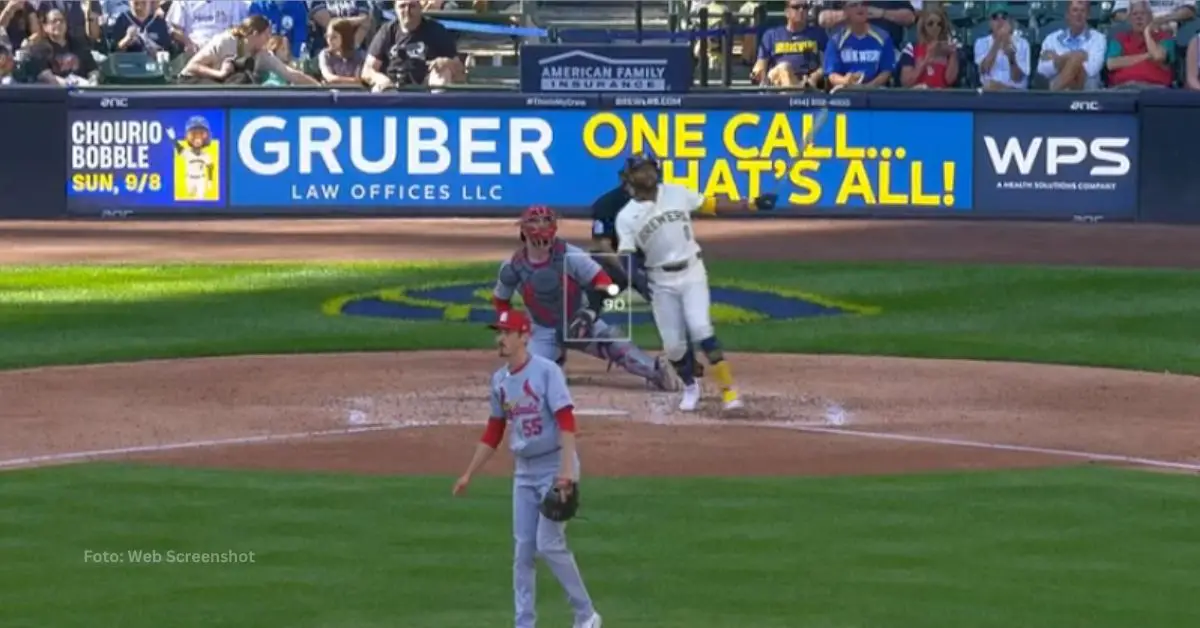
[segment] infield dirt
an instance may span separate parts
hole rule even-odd
[[[925,470],[1083,464],[1090,454],[1135,457],[1200,469],[1200,425],[1194,420],[1200,378],[1072,367],[939,360],[734,354],[733,363],[751,409],[750,417],[720,420],[712,410],[693,418],[674,411],[674,396],[646,391],[639,381],[611,372],[582,355],[572,356],[567,368],[584,418],[581,447],[586,475],[736,475],[886,473]],[[459,473],[486,416],[486,379],[499,361],[486,351],[227,358],[35,369],[0,373],[0,468],[117,457],[185,465],[297,469],[331,469],[373,473]],[[512,221],[375,220],[6,223],[0,226],[0,263],[340,260],[502,260],[517,244]],[[1132,225],[757,220],[700,224],[697,235],[712,259],[925,261],[1200,267],[1200,230]],[[567,220],[563,232],[573,241],[587,241],[587,223]],[[505,474],[509,461],[498,456],[488,470]]]

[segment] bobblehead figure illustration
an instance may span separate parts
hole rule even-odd
[[[211,127],[207,119],[202,116],[192,116],[186,121],[184,139],[178,139],[174,128],[167,128],[167,135],[172,141],[175,152],[174,177],[174,200],[179,201],[219,201],[218,173],[219,169],[219,142],[213,139]]]

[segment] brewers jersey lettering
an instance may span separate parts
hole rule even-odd
[[[703,196],[680,185],[668,183],[660,183],[655,201],[631,200],[618,215],[616,224],[619,243],[619,252],[632,253],[640,249],[644,253],[646,268],[653,269],[694,258],[701,250],[694,238],[691,217],[691,213],[699,209],[706,200]]]
[[[531,354],[529,361],[517,371],[510,371],[507,365],[495,372],[491,382],[491,416],[504,418],[509,426],[509,443],[512,453],[519,458],[534,458],[559,450],[559,430],[554,413],[573,404],[564,373],[560,367],[551,360]]]

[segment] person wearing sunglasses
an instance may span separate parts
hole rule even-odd
[[[809,5],[807,0],[789,0],[786,11],[786,24],[766,31],[759,44],[757,59],[751,71],[752,81],[776,86],[804,88],[810,86],[819,88],[823,82],[823,64],[822,55],[828,43],[826,30],[808,23]]]
[[[901,85],[908,88],[946,88],[954,86],[959,76],[958,45],[952,40],[947,18],[941,10],[937,7],[924,10],[918,20],[918,42],[914,44],[906,44],[898,62]]]
[[[989,91],[1022,90],[1027,89],[1030,72],[1031,56],[1029,43],[1014,26],[1009,17],[1008,8],[1005,3],[996,3],[991,6],[990,22],[991,34],[976,40],[974,46],[974,60],[979,69],[982,89]]]

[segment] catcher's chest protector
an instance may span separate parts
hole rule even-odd
[[[579,307],[582,297],[582,290],[575,281],[565,276],[566,245],[562,242],[556,242],[551,251],[551,255],[548,263],[534,265],[527,258],[523,249],[513,257],[511,265],[519,278],[521,296],[535,324],[545,327],[562,328],[564,311],[573,312]],[[567,302],[564,303],[564,281],[568,281],[567,290]]]

